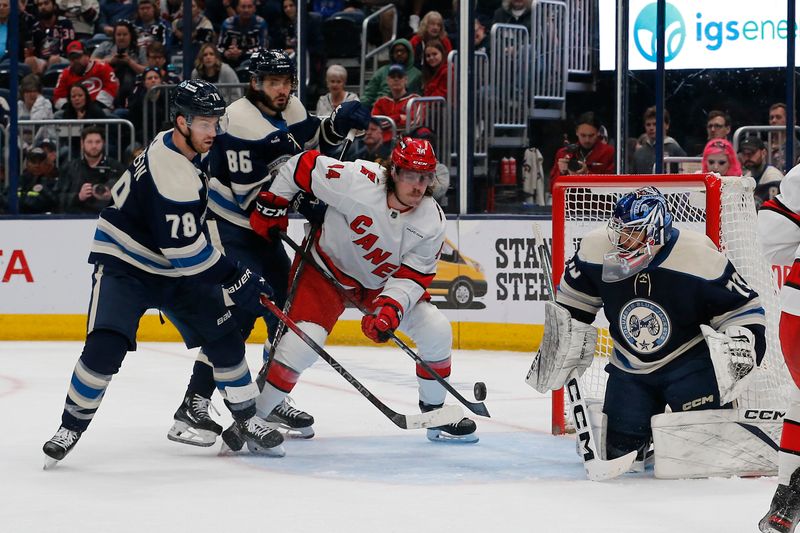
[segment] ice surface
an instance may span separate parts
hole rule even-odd
[[[94,422],[70,455],[53,470],[43,471],[41,446],[58,428],[69,376],[82,347],[81,343],[0,342],[0,408],[3,432],[0,436],[0,532],[235,532],[239,531],[328,532],[652,532],[753,533],[774,492],[775,478],[668,481],[654,479],[651,471],[601,483],[587,482],[571,436],[549,436],[549,397],[540,396],[523,382],[531,356],[504,352],[455,352],[452,384],[471,400],[473,382],[486,381],[491,419],[478,419],[479,443],[473,446],[427,442],[423,430],[399,430],[321,360],[304,374],[293,395],[297,405],[315,415],[316,438],[286,441],[286,458],[217,457],[218,446],[200,449],[167,441],[166,434],[189,377],[195,354],[178,344],[145,343],[128,356],[119,375],[114,378]],[[397,348],[330,347],[331,354],[393,409],[406,413],[418,412],[413,362]],[[252,370],[260,367],[260,346],[247,346]],[[214,400],[226,425],[230,419],[218,395]]]

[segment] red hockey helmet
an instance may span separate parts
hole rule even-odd
[[[391,157],[392,162],[397,168],[410,170],[416,172],[434,172],[436,168],[437,160],[432,147],[429,141],[420,139],[414,139],[410,137],[403,137],[397,143],[392,152]]]

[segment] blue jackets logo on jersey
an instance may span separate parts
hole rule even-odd
[[[660,349],[669,339],[671,332],[671,324],[667,315],[663,308],[651,301],[643,299],[634,299],[626,304],[621,310],[619,320],[619,329],[626,342],[636,351],[645,354],[650,354]]]

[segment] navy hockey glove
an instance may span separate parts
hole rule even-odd
[[[263,316],[266,311],[265,307],[261,304],[260,299],[262,294],[269,298],[273,296],[273,291],[271,287],[264,278],[254,273],[249,268],[242,266],[239,262],[238,267],[238,271],[235,276],[227,281],[222,283],[223,288],[235,304],[254,315]]]
[[[367,130],[371,116],[368,108],[359,102],[355,101],[349,101],[341,104],[335,109],[331,115],[330,119],[333,131],[340,137],[345,138],[351,129],[360,130]]]
[[[326,204],[309,193],[299,192],[294,198],[292,202],[292,206],[294,210],[302,215],[313,225],[322,225],[327,208]]]
[[[268,241],[272,241],[276,236],[278,232],[286,232],[288,228],[288,211],[289,201],[268,191],[261,191],[256,198],[255,206],[250,216],[250,224],[255,233],[259,235]]]
[[[401,305],[393,299],[385,296],[379,296],[374,300],[375,310],[375,314],[365,315],[362,319],[361,325],[363,333],[372,341],[378,343],[383,343],[388,341],[402,320],[403,311]]]

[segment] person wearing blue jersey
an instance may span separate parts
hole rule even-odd
[[[545,336],[557,334],[553,329],[574,334],[590,328],[596,314],[604,308],[614,346],[606,371],[608,375],[603,410],[606,420],[605,456],[610,460],[636,451],[641,462],[652,440],[651,416],[664,412],[667,406],[674,412],[727,407],[740,394],[766,350],[764,312],[758,294],[751,289],[729,261],[704,234],[675,228],[665,197],[654,187],[644,187],[622,196],[616,203],[610,223],[585,235],[576,254],[567,263],[547,323],[558,327],[546,328]],[[563,380],[548,388],[559,388],[574,367],[580,370],[591,364],[595,343],[588,347],[569,342],[570,349],[559,366]]]
[[[127,352],[135,349],[138,322],[147,309],[158,308],[178,328],[188,348],[202,346],[203,353],[214,365],[213,378],[233,416],[238,431],[253,452],[281,454],[282,435],[256,416],[255,398],[260,391],[252,380],[244,355],[244,342],[223,298],[223,290],[232,301],[256,314],[264,311],[259,298],[273,294],[266,280],[223,255],[210,241],[206,222],[207,196],[207,156],[216,136],[224,131],[227,123],[224,100],[214,86],[200,79],[181,82],[172,95],[170,114],[173,129],[159,134],[144,152],[136,157],[112,189],[113,204],[101,211],[88,260],[94,267],[85,346],[71,377],[59,430],[43,447],[48,468],[64,458],[74,447],[98,409],[113,375],[117,373]]]
[[[293,91],[296,87],[296,68],[293,60],[283,51],[259,49],[249,56],[250,83],[245,95],[226,108],[231,123],[228,131],[217,138],[210,152],[209,211],[209,228],[213,244],[226,256],[245,265],[259,275],[264,276],[275,292],[274,300],[279,307],[284,305],[289,282],[290,262],[283,246],[277,239],[271,243],[254,233],[250,225],[250,217],[258,193],[268,189],[276,172],[291,156],[320,145],[331,150],[339,144],[351,129],[365,130],[370,122],[369,110],[356,102],[346,102],[336,108],[331,117],[319,118],[309,114]],[[170,441],[207,446],[213,444],[222,428],[208,415],[208,401],[215,390],[211,363],[201,349],[183,400],[174,417],[175,423],[168,433]],[[313,437],[313,417],[284,401],[267,417],[267,421],[304,438]],[[248,338],[257,319],[263,315],[245,307],[233,306],[231,311],[244,339]],[[294,203],[305,216],[320,222],[325,206],[309,196],[298,195]],[[278,323],[274,316],[268,314],[265,318],[270,341],[274,339]],[[197,430],[212,427],[212,432]],[[265,349],[264,361],[269,357]]]

